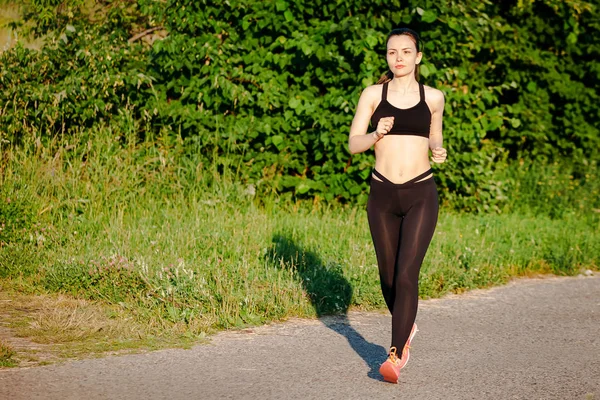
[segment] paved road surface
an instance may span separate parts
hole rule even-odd
[[[362,399],[563,399],[600,400],[600,276],[581,278],[555,278],[519,281],[503,287],[435,300],[422,301],[417,319],[420,331],[414,339],[412,356],[397,385],[382,382],[377,372],[389,344],[390,316],[374,313],[352,313],[346,318],[328,318],[320,320],[300,320],[238,332],[228,332],[215,336],[210,344],[197,346],[190,350],[164,350],[150,353],[71,362],[60,365],[0,371],[0,399],[79,399],[87,400],[102,399]]]

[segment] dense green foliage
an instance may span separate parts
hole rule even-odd
[[[184,143],[184,152],[197,163],[188,173],[206,173],[202,166],[213,165],[218,173],[232,168],[241,181],[255,185],[259,193],[275,192],[364,203],[372,154],[350,155],[346,149],[347,135],[360,92],[386,71],[384,55],[386,33],[396,26],[410,26],[420,31],[425,42],[422,81],[446,93],[445,138],[450,154],[448,163],[437,167],[443,203],[460,210],[500,210],[510,204],[510,194],[518,183],[498,171],[520,160],[565,165],[577,186],[588,186],[587,169],[597,170],[600,114],[597,88],[600,82],[599,45],[594,39],[600,34],[597,6],[587,1],[530,0],[502,2],[466,0],[388,2],[379,0],[364,0],[350,3],[234,0],[217,5],[209,1],[104,0],[87,10],[82,1],[29,1],[26,6],[29,30],[54,29],[40,53],[16,47],[0,55],[1,142],[17,144],[36,136],[46,141],[59,135],[67,138],[97,124],[114,126],[117,133],[135,119],[139,138],[151,136]],[[137,32],[160,26],[166,34],[150,46],[142,40],[129,41]]]

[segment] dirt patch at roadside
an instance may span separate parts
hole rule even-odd
[[[27,324],[30,319],[34,318],[36,310],[33,306],[26,306],[26,301],[22,298],[12,298],[5,292],[0,292],[0,342],[11,349],[15,353],[10,359],[16,366],[23,367],[42,365],[54,362],[59,359],[55,354],[51,345],[47,344],[37,343],[26,337],[22,337],[18,332],[20,326]]]
[[[18,367],[26,367],[42,365],[79,357],[91,357],[101,354],[112,354],[132,351],[143,342],[139,326],[114,308],[89,301],[73,298],[63,295],[26,295],[3,290],[0,286],[0,342],[13,351],[8,363]]]

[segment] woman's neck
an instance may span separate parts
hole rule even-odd
[[[404,76],[400,77],[394,77],[389,83],[388,90],[395,92],[398,92],[402,94],[406,94],[410,92],[414,92],[418,87],[418,83],[413,74]]]

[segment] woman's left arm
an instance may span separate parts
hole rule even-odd
[[[428,93],[432,111],[429,139],[429,146],[432,152],[432,161],[436,163],[442,163],[446,160],[447,152],[443,147],[442,120],[443,120],[444,104],[444,94],[440,90],[434,89]]]

